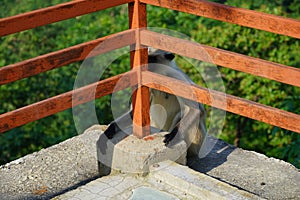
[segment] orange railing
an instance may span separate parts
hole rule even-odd
[[[232,23],[297,38],[300,38],[300,21],[245,9],[237,8],[201,0],[113,0],[78,0],[6,18],[0,20],[0,36],[11,34],[55,22],[119,5],[128,3],[130,29],[88,42],[0,68],[0,84],[4,84],[28,77],[84,59],[88,56],[93,56],[126,46],[131,45],[131,67],[136,69],[147,62],[147,50],[142,47],[150,46],[168,51],[184,56],[216,64],[225,67],[295,86],[300,87],[300,69],[219,49],[140,28],[147,27],[146,14],[146,5],[149,4]],[[149,72],[145,67],[140,70],[133,70],[51,98],[0,115],[0,133],[56,113],[72,107],[129,87],[139,86],[137,90],[133,95],[134,119],[134,134],[140,138],[149,134],[149,93],[148,88],[158,89],[167,92],[173,91],[176,95],[202,103],[213,106],[230,112],[244,116],[286,129],[300,133],[300,115],[289,112],[230,95],[197,86],[191,86],[174,79]],[[88,53],[105,40],[106,46],[92,55]],[[188,86],[193,88],[195,95],[191,95],[182,89]],[[211,55],[210,61],[200,53],[203,49]],[[118,88],[114,87],[119,80],[123,80],[123,84],[118,84]],[[93,93],[96,86],[96,94]],[[226,101],[222,98],[226,95]]]

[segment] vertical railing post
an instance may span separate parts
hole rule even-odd
[[[150,98],[149,93],[149,88],[141,85],[142,73],[141,75],[142,70],[147,70],[148,56],[148,51],[146,47],[140,44],[140,28],[146,28],[147,24],[146,11],[146,4],[138,2],[140,1],[138,0],[133,1],[135,2],[129,3],[128,7],[129,15],[129,29],[137,29],[135,34],[136,38],[136,43],[131,46],[130,56],[131,64],[131,69],[136,70],[137,73],[138,87],[132,94],[133,118],[133,134],[139,138],[142,138],[150,134],[150,118],[149,113],[150,107],[149,102]]]

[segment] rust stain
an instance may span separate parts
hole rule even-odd
[[[31,192],[36,195],[41,195],[46,193],[47,191],[48,193],[48,189],[47,186],[43,186],[39,188],[40,189],[34,190]]]
[[[145,141],[150,141],[154,140],[155,136],[150,135],[143,138]]]

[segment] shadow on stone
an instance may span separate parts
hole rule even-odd
[[[196,158],[198,157],[189,158],[187,161],[187,165],[191,168],[197,171],[204,173],[206,173],[217,167],[227,161],[227,156],[237,148],[231,145],[230,145],[223,141],[219,139],[217,139],[211,136],[208,136],[207,141],[208,139],[208,145],[214,145],[214,146],[210,152],[203,158]]]

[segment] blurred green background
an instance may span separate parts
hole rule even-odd
[[[185,34],[199,43],[295,67],[300,67],[300,41],[292,38],[218,21],[152,6],[148,6],[148,26],[166,28]],[[84,42],[127,29],[128,23],[127,4],[117,7],[52,24],[0,38],[0,67],[4,66]],[[270,125],[233,114],[227,113],[224,128],[218,137],[230,143],[245,149],[252,150],[287,161],[300,168],[300,134],[278,128]],[[33,122],[0,135],[0,164],[3,164],[27,154],[55,144],[80,133],[75,128],[71,108],[49,117]],[[78,62],[32,77],[21,80],[5,85],[0,86],[0,114],[4,113],[47,98],[72,90],[77,73],[82,62]],[[300,92],[299,88],[221,67],[217,67],[221,73],[227,93],[274,107],[300,114]],[[300,4],[298,0],[253,0],[249,1],[229,0],[216,0],[216,2],[296,19],[300,20]],[[66,0],[2,0],[0,7],[0,17],[2,18],[68,1]],[[110,104],[110,96],[95,100],[99,124],[108,124],[112,119]],[[111,64],[111,67],[104,72],[102,79],[121,73],[129,69],[129,56],[122,56]],[[205,86],[204,82],[196,69],[181,58],[177,57],[177,63],[197,84]],[[86,122],[82,130],[94,124],[93,120],[86,119]],[[208,124],[213,123],[208,120]]]

